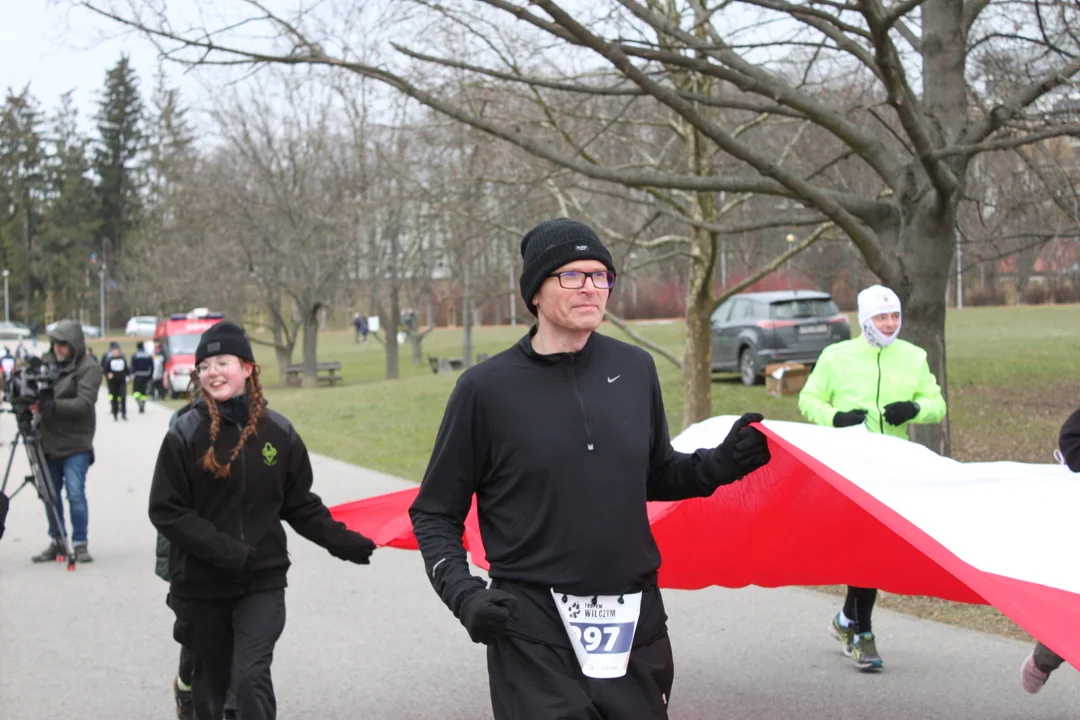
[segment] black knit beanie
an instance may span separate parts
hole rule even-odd
[[[219,355],[234,355],[243,360],[254,363],[255,361],[252,348],[242,328],[233,322],[223,321],[214,325],[203,333],[197,348],[195,356],[196,366],[207,358]]]
[[[602,262],[610,272],[615,272],[612,256],[593,230],[584,224],[564,217],[542,222],[526,233],[521,242],[521,253],[524,261],[520,284],[523,300],[532,314],[536,315],[537,311],[532,301],[546,278],[559,267],[578,260],[596,260]]]

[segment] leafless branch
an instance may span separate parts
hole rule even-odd
[[[605,318],[625,333],[638,344],[650,350],[673,363],[681,372],[684,364],[672,353],[667,349],[642,335],[632,328],[626,321],[612,313],[610,310],[605,310]]]
[[[1076,137],[1080,136],[1080,124],[1072,124],[1024,134],[970,145],[952,145],[934,152],[935,156],[944,157],[955,155],[966,155],[970,156],[985,152],[1014,149],[1040,142],[1045,140],[1063,136]]]
[[[786,261],[802,252],[814,244],[829,228],[835,225],[831,222],[827,222],[820,225],[804,239],[799,243],[782,254],[766,265],[757,272],[749,276],[741,282],[726,291],[714,301],[711,311],[714,311],[728,298],[745,290],[763,278],[780,268]]]

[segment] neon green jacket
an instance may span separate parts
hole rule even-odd
[[[912,423],[931,424],[942,421],[946,411],[946,404],[935,378],[930,371],[925,350],[899,338],[888,347],[880,349],[872,346],[861,335],[852,339],[827,346],[821,354],[799,397],[799,409],[806,418],[815,424],[832,426],[835,412],[862,409],[867,409],[866,426],[871,431],[907,438],[906,425],[894,426],[884,421],[884,408],[892,402],[913,401],[919,405],[920,410]]]

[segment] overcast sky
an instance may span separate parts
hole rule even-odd
[[[71,9],[52,0],[0,0],[4,13],[0,28],[0,88],[5,94],[9,88],[19,91],[28,83],[45,111],[57,107],[61,93],[75,89],[74,97],[84,129],[90,129],[99,91],[103,86],[107,70],[115,64],[123,52],[129,54],[138,75],[144,102],[149,100],[157,65],[156,53],[152,45],[138,36],[123,33],[85,10]],[[176,66],[165,67],[174,85],[179,85],[187,103],[193,105],[202,91],[193,80],[181,77]]]

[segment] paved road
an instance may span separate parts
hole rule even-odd
[[[825,630],[837,600],[800,589],[752,589],[666,593],[678,669],[672,707],[673,720],[861,719],[880,720],[927,718],[997,720],[1074,719],[1080,716],[1080,677],[1069,667],[1059,672],[1040,696],[1031,697],[1020,689],[1016,672],[1028,649],[1026,644],[879,611],[875,624],[888,669],[876,677],[857,674]],[[89,474],[90,546],[97,561],[69,575],[61,566],[35,566],[27,560],[47,543],[42,507],[34,497],[19,495],[12,507],[7,534],[0,543],[0,720],[163,720],[171,715],[170,684],[178,651],[170,635],[171,615],[163,603],[166,585],[153,574],[154,533],[145,512],[149,478],[169,413],[155,405],[125,424],[114,424],[103,401],[99,406],[98,461]],[[426,583],[418,553],[379,550],[371,567],[352,567],[293,535],[287,626],[274,665],[281,717],[354,720],[489,719],[482,648],[472,644]],[[316,457],[316,488],[330,504],[401,488],[406,482],[326,458]],[[11,417],[0,418],[0,439],[11,439]],[[25,459],[20,448],[14,472],[25,473]]]

